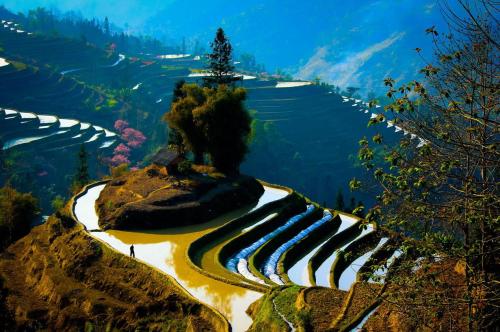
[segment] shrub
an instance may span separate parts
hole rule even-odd
[[[122,139],[126,141],[128,146],[132,148],[138,148],[145,142],[146,138],[142,132],[138,130],[131,128],[125,128],[122,132]]]
[[[63,197],[59,195],[58,195],[52,200],[51,205],[54,211],[57,211],[63,208],[65,204],[65,201]]]
[[[11,187],[7,186],[0,189],[0,250],[2,250],[15,241],[29,233],[31,227],[31,223],[38,213],[39,212],[38,201],[31,193],[20,193]]]
[[[178,164],[178,172],[185,175],[190,173],[192,169],[192,163],[188,160],[184,160]]]
[[[123,155],[127,157],[129,157],[131,152],[131,149],[122,143],[120,143],[114,150],[114,155]]]
[[[121,154],[115,154],[110,160],[110,162],[111,166],[115,167],[119,167],[119,166],[124,164],[128,165],[130,164],[130,160],[125,155]]]
[[[116,120],[114,126],[115,129],[120,133],[126,128],[129,126],[128,122],[123,120]]]
[[[113,178],[115,178],[126,174],[129,172],[129,168],[128,163],[122,163],[115,167],[111,167],[111,174]]]

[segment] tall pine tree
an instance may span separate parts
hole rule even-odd
[[[217,85],[232,85],[238,78],[234,76],[234,67],[232,63],[232,47],[222,28],[218,28],[214,41],[211,43],[212,53],[208,55],[210,60],[209,69],[212,75],[204,78],[205,85],[209,87],[213,87]]]
[[[77,190],[84,186],[90,181],[90,177],[88,169],[88,153],[87,153],[84,145],[82,144],[78,153],[78,162],[75,176],[73,182],[73,189]]]
[[[104,24],[104,32],[107,37],[111,36],[110,35],[110,27],[108,17],[105,17]]]

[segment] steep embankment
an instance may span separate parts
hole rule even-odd
[[[71,218],[62,216],[52,216],[46,224],[33,229],[30,234],[8,248],[0,257],[0,313],[1,329],[6,330],[18,329],[23,330],[39,329],[58,330],[74,330],[92,326],[99,329],[140,330],[173,330],[182,331],[223,330],[227,324],[211,310],[194,300],[177,287],[171,278],[124,256],[103,245],[85,233]]]
[[[172,176],[167,174],[164,168],[152,164],[148,168],[135,171],[112,180],[101,193],[96,205],[99,217],[100,226],[105,229],[125,229],[142,228],[153,229],[184,226],[206,222],[224,213],[250,204],[257,201],[264,191],[262,185],[252,177],[242,175],[232,177],[219,174],[198,172],[194,171],[188,175],[180,176]]]

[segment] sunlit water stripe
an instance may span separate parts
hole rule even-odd
[[[35,114],[27,112],[19,112],[19,113],[21,117],[21,118],[26,119],[34,119],[38,117]]]
[[[308,263],[311,258],[329,239],[327,239],[315,248],[308,253],[308,254],[298,261],[289,269],[287,273],[290,280],[294,283],[298,285],[307,286],[312,286],[310,282],[309,276]]]
[[[302,230],[296,235],[293,238],[279,246],[269,257],[265,263],[263,269],[264,275],[270,278],[272,277],[276,280],[280,280],[282,285],[283,283],[281,279],[277,274],[277,265],[280,258],[283,253],[290,248],[299,241],[307,236],[319,227],[332,219],[332,214],[328,210],[324,210],[323,217],[305,229]]]
[[[29,143],[45,138],[49,137],[66,133],[69,130],[61,130],[56,132],[55,132],[48,135],[36,136],[26,137],[13,139],[6,142],[5,143],[1,149],[6,150],[16,146]]]
[[[245,233],[262,224],[277,216],[279,214],[277,213],[272,213],[256,223],[250,226],[243,229],[241,230],[243,231],[240,232]]]
[[[4,112],[6,116],[9,115],[14,115],[20,113],[14,110],[8,109],[4,109]]]
[[[274,87],[279,88],[288,88],[299,87],[303,86],[312,85],[312,82],[305,81],[303,82],[277,82],[276,86]]]
[[[312,256],[327,242],[334,236],[339,233],[355,224],[359,220],[354,217],[339,213],[340,220],[341,224],[334,234],[311,251],[301,259],[294,264],[287,272],[288,275],[291,281],[298,285],[308,286],[312,286],[310,281],[309,274],[308,263]]]
[[[391,266],[395,259],[396,259],[402,255],[402,250],[398,249],[394,251],[394,253],[388,259],[385,265],[380,268],[373,273],[373,274],[377,280],[375,280],[372,278],[369,279],[369,282],[379,282],[379,281],[383,282],[384,279],[389,267]]]
[[[298,222],[308,215],[312,213],[315,209],[313,205],[308,205],[306,211],[291,218],[283,225],[279,227],[275,230],[256,241],[249,246],[241,250],[231,257],[227,263],[227,267],[230,271],[237,272],[237,265],[240,259],[246,259],[261,246],[268,241],[284,231],[288,228],[294,224]]]
[[[99,133],[94,134],[91,138],[85,141],[85,143],[89,143],[95,141],[100,137],[102,133],[98,132]]]
[[[373,231],[373,226],[368,224],[368,227],[363,230],[360,235],[359,235],[351,241],[343,246],[337,250],[324,261],[319,267],[316,271],[315,274],[316,285],[326,287],[331,287],[330,282],[330,273],[331,267],[337,256],[338,252],[343,250],[351,243],[368,234]]]
[[[359,257],[350,264],[344,271],[341,275],[339,279],[339,289],[342,290],[348,291],[356,279],[357,274],[359,270],[366,262],[371,256],[371,255],[387,242],[389,238],[381,238],[379,242],[375,248],[371,250]]]
[[[79,121],[72,119],[59,119],[60,124],[60,128],[66,128],[74,126],[78,124],[79,122]]]
[[[112,141],[107,141],[101,144],[102,145],[98,148],[102,149],[107,148],[114,144],[115,142],[115,140],[110,140]]]
[[[39,120],[41,124],[48,124],[57,122],[57,118],[56,116],[48,115],[38,115]]]
[[[3,67],[9,65],[10,63],[5,60],[5,59],[0,57],[0,67]]]
[[[240,259],[237,265],[237,269],[238,273],[239,273],[246,278],[252,281],[263,284],[266,284],[265,281],[256,276],[249,270],[248,265],[248,261],[245,259]]]
[[[259,199],[257,203],[249,212],[255,211],[264,205],[268,203],[282,199],[289,195],[289,193],[285,190],[272,187],[264,186],[265,191],[264,192]]]

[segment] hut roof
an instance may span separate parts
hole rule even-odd
[[[166,148],[162,148],[153,156],[152,161],[153,163],[158,165],[161,166],[168,166],[175,162],[179,161],[181,157],[177,152],[170,150]]]

